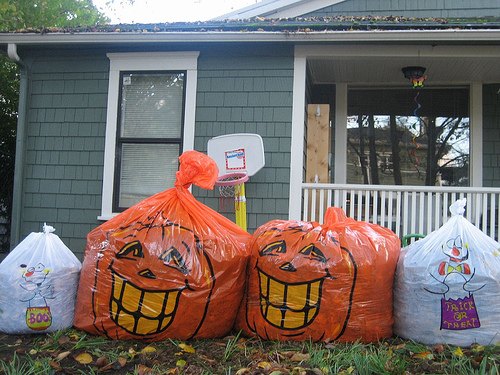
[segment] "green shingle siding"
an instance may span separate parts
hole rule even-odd
[[[27,131],[28,137],[27,142],[23,205],[22,210],[21,239],[33,231],[41,231],[44,222],[52,225],[65,244],[81,257],[85,246],[87,233],[101,223],[96,219],[100,213],[105,125],[109,63],[104,54],[96,58],[65,56],[55,59],[38,56],[33,63],[31,70],[31,94],[29,98],[30,110]]]
[[[268,47],[268,55],[264,50],[246,52],[245,56],[227,57],[223,59],[201,53],[198,66],[198,98],[197,107],[195,149],[206,151],[206,144],[211,137],[237,132],[258,133],[263,139],[267,165],[245,184],[247,201],[247,222],[250,233],[271,219],[286,218],[288,214],[289,174],[290,157],[293,73],[293,50],[281,51],[276,54],[272,47]],[[202,197],[204,203],[217,210],[219,202],[219,194],[216,187],[215,191],[203,192],[195,190],[195,195]],[[286,141],[282,143],[278,137],[283,137]],[[234,219],[234,215],[228,214],[229,218]],[[227,52],[219,55],[228,56]]]
[[[322,17],[333,16],[386,16],[391,15],[396,16],[415,17],[419,18],[434,17],[464,18],[471,17],[500,17],[500,5],[498,1],[492,0],[418,0],[347,0],[337,4],[320,9],[316,11],[305,14],[304,17],[318,16]]]

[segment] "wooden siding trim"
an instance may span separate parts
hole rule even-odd
[[[290,173],[289,213],[289,220],[300,220],[301,216],[301,207],[302,203],[300,198],[302,193],[301,186],[303,179],[304,148],[305,120],[305,113],[306,73],[306,57],[296,56],[294,60],[293,89],[292,129]]]

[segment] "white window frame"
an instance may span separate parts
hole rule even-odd
[[[112,211],[114,185],[115,159],[117,124],[119,105],[120,71],[186,71],[186,86],[185,99],[184,128],[182,136],[182,151],[194,149],[195,118],[197,79],[197,61],[199,54],[198,50],[187,52],[130,53],[107,53],[110,62],[105,144],[103,182],[101,213],[97,220],[109,220],[119,213]]]

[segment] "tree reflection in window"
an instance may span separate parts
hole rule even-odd
[[[347,182],[358,184],[449,186],[469,186],[469,141],[468,90],[464,88],[450,89],[426,89],[419,96],[420,107],[418,117],[415,114],[414,90],[394,89],[390,90],[358,89],[349,91],[348,129]]]

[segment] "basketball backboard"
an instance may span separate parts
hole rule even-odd
[[[251,133],[235,133],[214,137],[208,141],[207,150],[207,154],[215,161],[219,168],[219,175],[237,172],[243,172],[250,176],[252,176],[260,170],[265,164],[265,160],[263,142],[260,135]]]

